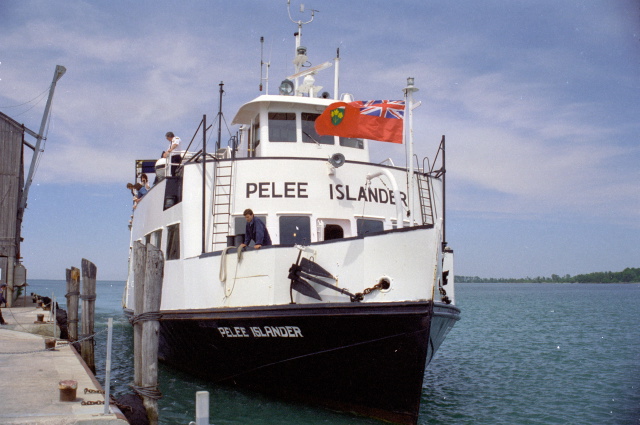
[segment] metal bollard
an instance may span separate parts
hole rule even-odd
[[[71,402],[76,400],[77,382],[76,380],[64,380],[59,382],[59,387],[60,393],[59,400],[65,402]]]

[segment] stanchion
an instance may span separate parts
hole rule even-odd
[[[196,425],[209,425],[209,391],[197,391],[196,394]]]
[[[108,317],[108,323],[107,350],[106,354],[105,377],[105,394],[104,415],[109,415],[110,387],[111,363],[112,340],[113,319]]]

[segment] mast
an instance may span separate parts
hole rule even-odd
[[[28,194],[32,181],[38,159],[41,152],[40,147],[41,143],[44,138],[44,133],[48,119],[53,96],[57,81],[65,74],[66,70],[65,66],[57,65],[54,74],[50,89],[39,132],[36,138],[37,139],[28,175],[25,181],[25,185],[23,191],[19,206],[19,210],[24,210],[26,206]]]
[[[261,49],[261,78],[260,80],[259,91],[262,92],[263,86],[263,80],[265,83],[265,94],[267,94],[268,96],[269,86],[268,87],[269,79],[269,72],[270,62],[264,62],[263,58],[263,54],[264,38],[263,36],[260,37]],[[264,75],[263,69],[263,65],[266,65],[266,75]]]
[[[221,147],[221,132],[222,110],[222,97],[224,92],[223,87],[224,83],[221,81],[219,85],[219,103],[218,124],[218,136],[216,144],[216,153]]]
[[[337,48],[336,57],[334,60],[335,64],[334,75],[334,99],[338,101],[340,96],[339,91],[339,68],[340,56],[339,48]]]
[[[407,80],[407,86],[403,90],[405,94],[406,102],[406,109],[408,110],[409,118],[409,139],[408,143],[409,153],[409,171],[408,180],[409,184],[408,195],[409,219],[409,226],[413,226],[414,222],[413,218],[414,210],[413,206],[414,200],[414,173],[413,150],[413,109],[421,104],[419,103],[414,106],[413,99],[413,93],[418,91],[419,89],[414,86],[414,78],[410,76]]]
[[[206,159],[207,153],[206,134],[207,130],[206,121],[206,114],[204,114],[202,119],[203,131],[203,137],[202,160],[202,209],[201,224],[202,228],[201,252],[203,255],[206,251]]]
[[[301,20],[296,21],[291,17],[290,4],[290,0],[287,1],[288,12],[290,20],[298,26],[298,31],[294,33],[295,39],[295,58],[293,62],[295,66],[295,74],[299,73],[300,69],[304,64],[307,60],[306,51],[306,47],[301,46],[302,25],[310,23],[313,21],[316,10],[311,9],[311,19],[305,23]],[[294,82],[295,86],[294,86],[296,91],[298,87],[298,78],[296,77]],[[304,4],[300,4],[300,13],[304,13]]]

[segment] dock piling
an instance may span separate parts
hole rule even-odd
[[[97,269],[95,265],[89,260],[82,258],[82,293],[81,298],[83,302],[82,307],[82,329],[83,339],[81,343],[81,356],[91,371],[95,374],[94,339],[92,336],[94,332],[95,306],[96,292],[96,279]]]
[[[68,320],[68,329],[69,341],[74,342],[78,340],[78,297],[80,294],[80,270],[74,266],[69,269],[66,269],[67,288],[67,292],[66,296],[67,300]]]
[[[136,242],[133,249],[134,259],[134,317],[132,321],[134,328],[134,389],[142,398],[150,425],[158,425],[158,400],[161,396],[158,387],[158,347],[160,323],[159,324],[164,267],[164,257],[161,250],[150,244],[144,245],[140,242]]]
[[[144,294],[144,313],[157,313],[160,309],[162,290],[164,266],[164,259],[162,251],[151,244],[147,244],[146,249],[146,260]],[[159,331],[160,325],[157,316],[143,321],[142,330],[142,381],[143,387],[152,388],[157,392],[158,382],[158,347]],[[158,425],[158,406],[157,397],[151,397],[145,396],[143,400],[149,419],[150,425]]]
[[[146,246],[139,241],[135,241],[133,249],[133,258],[134,263],[133,267],[134,273],[134,315],[138,316],[144,312],[144,291],[146,260]],[[136,322],[133,324],[134,330],[134,385],[138,386],[142,386],[142,368],[141,364],[142,354],[142,322]]]

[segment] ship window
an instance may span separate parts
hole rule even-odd
[[[335,224],[327,224],[324,229],[324,240],[340,239],[344,238],[344,232],[343,228],[339,225]]]
[[[296,244],[305,245],[309,245],[311,241],[310,238],[310,218],[307,216],[281,216],[279,219],[280,244],[285,245],[291,245]]]
[[[384,230],[384,226],[382,221],[369,219],[357,219],[357,236],[364,236],[369,233],[380,232]]]
[[[151,244],[156,247],[161,248],[161,246],[162,228],[146,235],[145,238],[145,244]]]
[[[180,241],[179,224],[175,224],[167,227],[167,236],[166,259],[169,260],[180,259]]]
[[[296,142],[296,118],[295,113],[269,113],[269,142]]]
[[[152,231],[150,242],[152,245],[158,248],[161,248],[162,230],[163,229],[160,229],[153,232]]]
[[[334,145],[334,136],[321,136],[316,133],[315,128],[315,120],[321,115],[317,114],[307,113],[302,113],[301,116],[302,138],[303,142],[310,143],[317,143],[321,144]]]
[[[355,148],[360,149],[364,149],[364,143],[363,139],[356,138],[352,138],[340,137],[340,145],[342,146]]]

